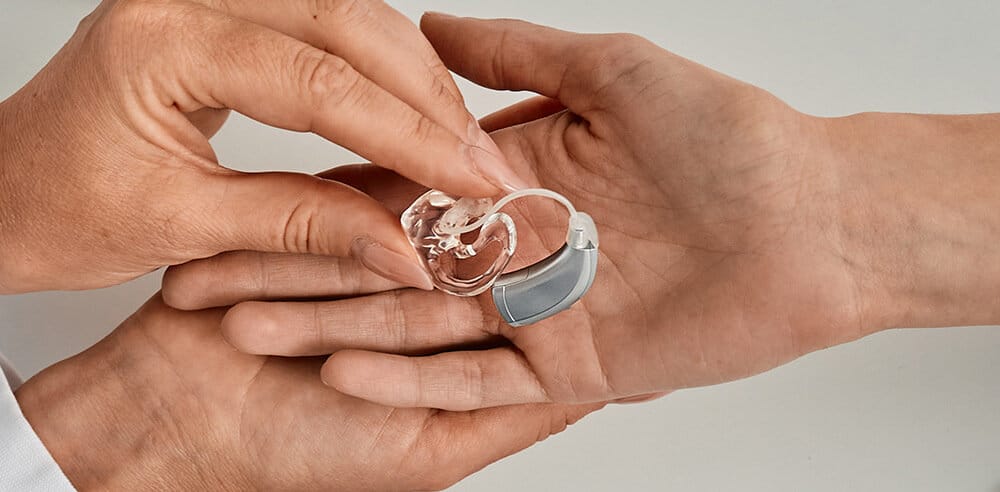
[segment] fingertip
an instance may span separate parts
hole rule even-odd
[[[420,28],[423,29],[429,23],[433,23],[442,21],[446,21],[452,19],[456,19],[457,17],[451,14],[446,13],[438,11],[425,11],[421,17],[420,22]]]
[[[371,371],[367,366],[368,359],[363,351],[351,350],[342,350],[331,355],[323,365],[321,369],[321,379],[324,384],[342,393],[363,398],[362,386],[357,383],[364,378],[363,375]]]
[[[245,302],[233,306],[223,318],[220,328],[223,338],[231,345],[241,352],[252,355],[287,355],[278,350],[282,327],[278,319],[270,314],[270,309],[264,309],[269,303],[257,302]]]
[[[165,270],[162,281],[162,298],[164,303],[175,309],[186,311],[194,311],[211,307],[205,305],[205,293],[210,287],[210,279],[203,275],[198,275],[199,269],[188,263],[182,265],[172,266]]]
[[[453,48],[444,41],[448,40],[451,33],[449,33],[448,24],[457,22],[463,19],[453,15],[435,11],[427,11],[422,16],[419,23],[419,28],[426,38],[439,54],[444,49]]]
[[[359,260],[366,268],[384,278],[423,290],[433,290],[433,282],[429,274],[415,257],[411,247],[406,247],[407,252],[403,254],[388,248],[368,236],[363,235],[355,238],[351,245],[351,255]]]
[[[410,357],[359,350],[342,350],[332,355],[321,368],[321,378],[325,384],[344,394],[383,405],[404,408],[416,407],[418,402],[416,390],[412,385],[414,378],[412,363]]]

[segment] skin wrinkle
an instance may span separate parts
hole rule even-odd
[[[285,217],[278,237],[280,237],[285,250],[296,253],[301,253],[309,251],[308,247],[303,248],[302,238],[301,233],[303,225],[300,218],[303,210],[307,205],[299,198],[291,210]],[[308,212],[305,226],[307,231],[310,226],[312,213]],[[305,245],[309,244],[308,233],[306,233]]]
[[[257,281],[256,285],[251,285],[251,290],[259,292],[262,298],[267,299],[274,297],[271,287],[272,279],[268,263],[263,255],[258,254],[256,257],[257,261],[252,262],[257,265],[257,276],[250,275],[251,280],[256,277]]]
[[[609,370],[603,359],[601,350],[598,349],[597,327],[591,325],[588,329],[591,335],[591,348],[593,352],[593,357],[601,376],[601,386],[599,395],[614,394],[612,395],[620,394],[612,383]],[[591,392],[587,392],[587,400],[593,399]]]
[[[517,356],[517,360],[522,366],[526,368],[528,373],[533,375],[533,378],[530,382],[540,397],[541,401],[546,402],[555,402],[560,400],[552,398],[549,389],[541,380],[538,375],[538,372],[524,352],[517,346],[509,347]]]
[[[531,174],[535,176],[539,181],[542,181],[541,170],[537,164],[540,161],[536,160],[538,156],[533,143],[527,132],[529,125],[538,125],[547,124],[548,118],[519,125],[504,131],[509,131],[515,136],[515,144],[511,146],[518,154],[516,162],[524,163],[528,165]]]
[[[183,394],[193,394],[193,390],[173,364],[174,360],[166,350],[156,340],[139,327],[129,331],[133,334],[141,337],[148,341],[147,345],[151,348],[164,360],[172,362],[169,367],[174,377],[174,382],[184,388]],[[166,430],[168,434],[174,436],[174,442],[183,443],[191,439],[183,434],[177,425],[169,425],[176,420],[169,418],[159,418],[155,420],[161,425],[156,426],[162,430]],[[160,412],[155,410],[154,414],[161,414],[172,415],[171,410],[174,410],[174,405],[168,404],[160,399],[154,399]],[[203,422],[210,422],[207,409],[198,404],[197,409]],[[206,471],[195,466],[195,470],[204,480]],[[149,448],[158,452],[161,447],[157,444]],[[183,449],[175,450],[186,454]],[[191,465],[198,464],[192,460]],[[212,428],[205,424],[204,428]],[[150,409],[146,408],[147,414]],[[131,390],[129,393],[134,394]]]
[[[591,89],[589,91],[591,95],[591,100],[598,101],[606,101],[612,104],[622,102],[615,96],[622,87],[631,87],[627,79],[646,63],[645,57],[640,56],[636,57],[633,47],[634,41],[630,39],[627,41],[623,41],[613,48],[605,50],[597,63],[590,66],[595,67],[589,72]],[[614,73],[609,75],[609,71]]]
[[[327,330],[326,318],[324,309],[327,304],[318,303],[312,303],[312,323],[301,323],[300,328],[306,346],[315,347],[317,351],[324,347],[330,347],[334,348],[334,339]]]
[[[239,400],[239,416],[235,424],[237,431],[237,437],[236,442],[240,443],[246,449],[253,450],[253,446],[248,445],[257,435],[256,429],[251,425],[246,425],[247,405],[247,401],[250,393],[263,370],[266,364],[266,358],[257,370],[253,372],[249,382],[246,386]],[[244,437],[244,427],[252,429],[249,437]],[[254,457],[260,459],[259,454]]]
[[[508,31],[502,31],[500,39],[497,42],[491,57],[494,62],[492,66],[495,85],[506,85],[503,83],[507,80],[504,74],[504,67],[507,65],[504,62],[504,57],[510,52],[507,48],[508,42]]]
[[[491,406],[495,403],[491,402],[487,405],[484,405],[486,392],[485,381],[490,380],[483,376],[487,369],[480,358],[467,357],[463,359],[462,372],[465,377],[466,383],[463,393],[455,400],[467,399],[471,408],[479,408],[485,406]]]
[[[593,168],[598,166],[588,166],[589,160],[578,157],[587,153],[573,149],[581,145],[571,143],[575,128],[590,134],[591,125],[585,120],[573,113],[567,111],[557,115],[553,127],[559,126],[563,128],[558,132],[562,138],[555,138],[551,135],[556,131],[551,131],[547,140],[552,142],[551,146],[556,148],[557,155],[563,156],[565,159],[557,162],[564,163],[563,168],[574,168],[574,173],[560,173],[554,170],[550,174],[555,178],[563,177],[556,180],[565,186],[570,184],[565,182],[565,177],[574,174],[579,174],[579,170],[586,170],[591,176],[577,176],[578,182],[583,182],[590,178],[599,178],[600,174]],[[600,196],[596,190],[592,190],[591,193],[581,193],[580,187],[572,187],[572,192],[584,197],[591,195]],[[595,142],[595,146],[601,145]]]
[[[377,430],[371,440],[369,446],[365,449],[366,460],[371,460],[376,454],[380,444],[385,437],[387,428],[397,411],[397,408],[390,408],[385,416],[378,425],[376,425]]]
[[[649,57],[642,57],[633,63],[634,65],[622,71],[610,85],[606,89],[610,90],[612,86],[618,88],[625,86],[631,87],[629,96],[621,102],[627,106],[632,106],[635,101],[650,99],[643,97],[645,93],[664,86],[663,82],[669,80],[669,77],[663,76],[638,76],[640,72],[654,65],[654,61]],[[640,84],[629,84],[622,82],[629,79],[640,80],[644,81]],[[607,98],[606,100],[613,100],[617,98]]]
[[[387,311],[391,313],[390,318],[389,326],[394,326],[392,320],[395,319],[395,324],[399,329],[398,334],[399,347],[411,347],[411,342],[410,333],[408,328],[410,325],[408,316],[401,299],[401,291],[395,289],[387,301],[390,305]]]

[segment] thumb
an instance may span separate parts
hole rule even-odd
[[[406,285],[429,290],[433,287],[430,277],[421,266],[403,231],[398,218],[377,201],[355,189],[341,183],[303,174],[288,173],[213,175],[208,183],[201,183],[200,189],[208,190],[198,195],[193,212],[199,214],[187,223],[196,224],[191,239],[206,249],[203,253],[205,257],[227,251],[246,250],[280,253],[305,253],[327,256],[354,256],[375,273]]]
[[[636,36],[621,34],[602,35],[573,33],[516,20],[487,20],[455,17],[437,13],[428,13],[421,19],[421,28],[446,65],[460,75],[480,85],[497,90],[527,90],[555,99],[577,114],[584,115],[595,108],[595,96],[602,95],[609,88],[617,87],[630,73],[648,61],[650,43]]]

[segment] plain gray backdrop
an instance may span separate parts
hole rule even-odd
[[[761,376],[715,387],[684,391],[647,405],[610,407],[530,450],[489,467],[455,487],[467,491],[540,490],[967,491],[1000,492],[1000,349],[1000,332],[995,327],[939,330],[901,330],[879,334],[859,342],[815,354]],[[515,0],[484,2],[434,0],[389,2],[416,20],[425,9],[482,17],[517,17],[581,32],[635,32],[687,57],[770,90],[802,111],[823,115],[839,115],[870,110],[947,113],[990,112],[1000,110],[1000,1],[812,0],[647,0]],[[94,292],[33,294],[0,298],[0,346],[26,377],[87,347],[109,332],[158,288],[159,273],[119,287]],[[71,35],[78,21],[99,2],[90,0],[0,0],[0,99],[9,96],[32,77]],[[270,129],[235,115],[214,142],[224,165],[246,170],[286,169],[314,172],[358,158],[316,137]],[[482,115],[526,96],[486,91],[461,82],[472,112]]]

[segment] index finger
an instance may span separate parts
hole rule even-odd
[[[492,140],[477,128],[476,132],[457,134],[418,111],[359,72],[346,60],[273,30],[199,6],[197,17],[186,11],[185,15],[202,23],[199,43],[192,44],[187,33],[164,32],[162,42],[171,46],[148,54],[151,66],[173,67],[155,81],[164,87],[166,111],[190,112],[204,107],[231,108],[264,123],[295,131],[310,131],[342,145],[373,161],[428,186],[467,196],[490,196],[507,189],[523,187]],[[178,7],[168,4],[154,7],[166,9]]]
[[[474,120],[465,107],[462,95],[450,74],[419,29],[403,15],[382,1],[364,0],[336,0],[325,2],[298,0],[275,0],[264,2],[257,0],[200,0],[215,9],[275,30],[345,59],[359,72],[415,109],[460,136],[473,131]]]

